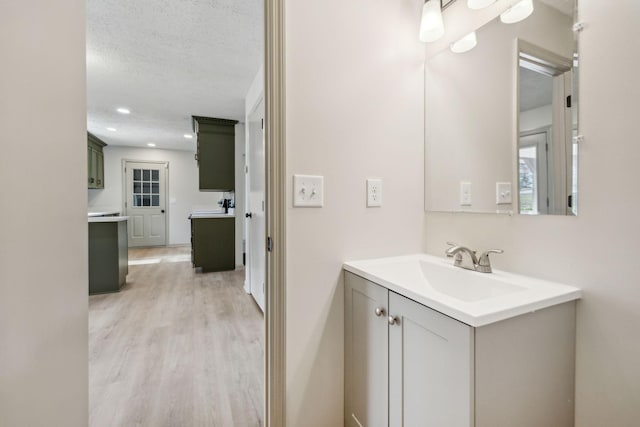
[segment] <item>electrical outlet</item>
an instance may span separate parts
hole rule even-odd
[[[382,179],[377,178],[373,179],[367,179],[367,207],[378,207],[382,206]]]
[[[471,182],[465,181],[461,181],[460,184],[460,205],[463,206],[471,206],[472,202],[471,193]]]
[[[496,182],[496,204],[512,204],[511,186],[511,182]]]
[[[299,175],[294,175],[293,180],[293,207],[323,207],[323,176]]]

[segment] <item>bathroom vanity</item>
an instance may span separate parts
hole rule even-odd
[[[498,271],[486,274],[461,269],[440,258],[421,254],[408,256],[345,263],[345,426],[445,426],[449,427],[542,426],[574,426],[575,301],[580,297],[580,290],[573,287]]]

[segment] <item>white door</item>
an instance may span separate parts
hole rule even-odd
[[[165,206],[166,184],[166,174],[168,166],[167,162],[137,162],[125,161],[125,182],[126,188],[125,209],[126,215],[130,217],[128,223],[128,247],[164,246],[166,242],[166,219]]]
[[[389,317],[395,319],[389,325],[389,427],[423,427],[427,426],[470,427],[474,422],[474,367],[474,337],[473,328],[397,294],[389,291]]]
[[[248,248],[247,267],[249,275],[249,291],[264,313],[265,301],[265,265],[266,239],[265,216],[265,154],[264,131],[264,98],[249,116],[248,130],[249,134],[249,141],[247,161],[247,177],[246,181],[248,200],[245,216],[247,222],[248,238]]]
[[[549,189],[548,168],[549,170],[548,159],[549,142],[551,129],[546,127],[545,129],[521,133],[519,145],[519,212],[522,214],[545,214],[549,212],[549,204],[550,200]]]

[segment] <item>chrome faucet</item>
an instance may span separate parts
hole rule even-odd
[[[476,257],[476,252],[466,247],[451,242],[447,242],[451,247],[446,250],[445,253],[447,257],[454,257],[454,266],[484,273],[491,273],[492,271],[490,263],[489,254],[494,253],[502,253],[505,251],[498,249],[493,249],[483,252],[480,257]],[[467,254],[471,261],[471,265],[468,263],[464,263],[464,259],[463,254]]]

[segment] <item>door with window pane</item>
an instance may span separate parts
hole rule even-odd
[[[151,162],[136,162],[126,161],[125,166],[126,197],[125,202],[126,214],[129,218],[128,225],[128,247],[153,246],[164,246],[166,242],[166,217],[165,208],[166,174],[168,164],[164,162],[155,163]]]

